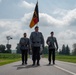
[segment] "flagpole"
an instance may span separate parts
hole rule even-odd
[[[38,22],[37,25],[38,27]],[[38,3],[38,0],[37,1]],[[39,8],[38,9],[39,11]]]

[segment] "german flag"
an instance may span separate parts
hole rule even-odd
[[[39,17],[38,6],[38,0],[35,7],[35,8],[32,19],[30,23],[30,26],[28,27],[33,28],[31,27],[35,26],[35,23],[36,25],[39,21]]]

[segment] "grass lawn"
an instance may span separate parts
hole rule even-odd
[[[14,54],[4,53],[0,53],[0,66],[10,63],[15,62],[21,60],[21,55],[19,54]]]
[[[21,60],[21,55],[19,54],[12,54],[4,53],[0,53],[0,66],[14,62]],[[68,62],[76,63],[76,56],[68,55],[70,56],[66,55],[56,55],[56,60],[58,60]],[[43,57],[48,58],[48,55],[45,55],[44,53]]]
[[[66,55],[57,55],[56,57],[56,61],[57,60],[68,62],[76,63],[76,56],[68,55],[70,56]]]
[[[56,55],[56,60],[68,62],[76,63],[76,56],[68,55]],[[48,58],[48,55],[44,55],[44,57]]]

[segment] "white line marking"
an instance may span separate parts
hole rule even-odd
[[[76,75],[76,73],[70,71],[65,69],[55,65],[53,66],[59,69],[64,71],[73,75]],[[44,62],[46,62],[45,59]]]
[[[69,64],[74,65],[76,65],[76,63],[67,62],[56,60],[58,62]]]
[[[70,71],[65,69],[55,65],[54,66],[59,69],[69,73],[73,75],[76,75],[76,73]]]

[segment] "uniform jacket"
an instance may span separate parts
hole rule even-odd
[[[58,45],[57,41],[55,37],[50,37],[52,36],[48,37],[46,43],[48,44],[49,48],[49,49],[53,49],[57,48],[58,50]]]
[[[20,49],[29,49],[30,45],[30,41],[29,38],[22,37],[20,40],[19,45],[20,45]]]
[[[44,40],[43,36],[41,32],[32,32],[30,36],[31,44],[32,47],[40,47],[42,43],[43,47],[44,47]]]

